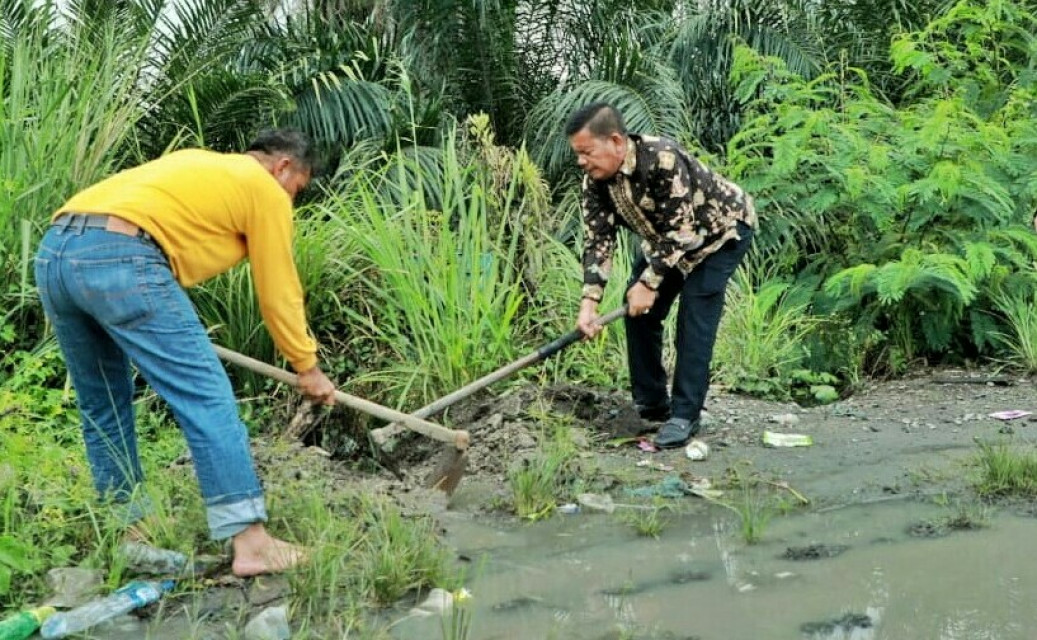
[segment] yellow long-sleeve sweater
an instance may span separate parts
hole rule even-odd
[[[253,157],[241,154],[225,154],[195,149],[173,152],[161,158],[111,176],[70,198],[53,217],[65,212],[114,215],[134,223],[152,235],[167,256],[176,279],[187,288],[229,269],[248,256],[262,315],[275,343],[296,371],[302,372],[316,365],[316,345],[307,328],[303,294],[292,254],[293,210],[290,197],[267,170]]]

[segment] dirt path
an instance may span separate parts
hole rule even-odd
[[[905,493],[957,492],[971,471],[965,462],[977,452],[977,441],[1005,441],[1030,444],[1037,441],[1037,391],[1034,380],[987,371],[971,372],[945,369],[921,373],[901,380],[871,383],[850,398],[828,406],[806,408],[730,394],[715,388],[707,402],[711,422],[699,438],[711,447],[707,461],[688,461],[683,449],[651,453],[641,451],[632,443],[616,447],[606,444],[619,436],[629,436],[647,426],[632,415],[626,393],[562,386],[539,391],[529,388],[467,406],[454,415],[456,425],[472,431],[471,469],[451,506],[472,511],[489,510],[503,501],[507,468],[534,450],[546,416],[573,421],[578,446],[594,464],[584,464],[598,480],[611,475],[614,485],[658,482],[663,474],[657,467],[669,466],[676,472],[719,479],[730,467],[759,472],[761,477],[786,481],[811,499],[814,508],[878,500]],[[806,448],[773,448],[762,445],[763,431],[811,435],[814,445]],[[420,461],[432,452],[425,444],[411,439],[404,468],[410,481],[415,483],[428,468]],[[997,420],[988,414],[1007,410],[1033,411],[1033,415],[1011,420]]]

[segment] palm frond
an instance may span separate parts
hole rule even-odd
[[[673,81],[667,82],[664,74],[659,82],[647,82],[644,90],[600,80],[588,80],[569,89],[556,91],[544,98],[534,109],[527,121],[527,137],[534,157],[548,176],[557,176],[573,165],[573,157],[563,130],[564,124],[572,112],[587,104],[598,101],[608,102],[621,112],[630,131],[662,135],[681,140],[687,140],[689,128],[679,97],[679,89]]]

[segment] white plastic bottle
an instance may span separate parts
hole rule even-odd
[[[106,597],[66,612],[56,613],[45,620],[40,630],[40,635],[45,639],[62,638],[85,630],[91,627],[156,601],[160,599],[164,593],[173,587],[173,581],[167,580],[162,582],[146,581],[134,581],[129,583]]]

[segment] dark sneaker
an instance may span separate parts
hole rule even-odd
[[[669,419],[671,415],[671,411],[669,406],[665,405],[653,407],[644,407],[640,405],[634,405],[640,418],[648,422],[664,422]]]
[[[698,419],[693,421],[682,418],[672,417],[660,427],[659,431],[654,440],[654,444],[661,448],[674,448],[684,446],[690,439],[690,438],[698,433],[701,427],[701,423]]]

